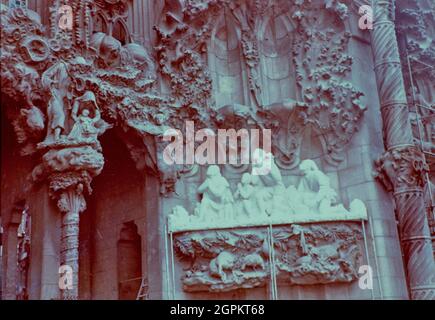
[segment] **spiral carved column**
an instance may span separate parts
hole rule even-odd
[[[408,110],[405,90],[394,24],[392,18],[393,5],[391,0],[374,0],[374,21],[371,41],[374,56],[375,72],[380,100],[383,123],[384,141],[387,151],[376,163],[378,172],[378,176],[393,193],[396,205],[396,209],[408,281],[412,299],[435,299],[435,266],[423,195],[424,180],[423,176],[428,167],[421,151],[414,146]]]

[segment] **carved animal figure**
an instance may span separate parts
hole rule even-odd
[[[245,256],[242,260],[241,269],[244,270],[249,267],[256,271],[255,269],[256,267],[260,267],[263,271],[265,268],[265,264],[263,259],[259,254],[255,253],[251,254],[249,254]]]
[[[236,257],[234,254],[224,251],[223,251],[215,258],[210,261],[210,273],[212,276],[216,276],[218,277],[225,282],[227,278],[227,276],[225,272],[225,270],[229,270],[233,271],[236,261]]]
[[[317,247],[315,247],[311,245],[309,245],[309,252],[314,256],[321,260],[329,261],[332,260],[340,258],[340,255],[337,248],[333,245],[325,245]]]
[[[20,116],[13,122],[14,128],[16,132],[19,144],[25,142],[30,136],[34,136],[41,132],[45,128],[44,120],[44,116],[41,110],[34,106],[29,107],[31,108],[24,108],[20,110]]]
[[[22,155],[30,155],[36,151],[35,145],[35,141],[38,141],[44,133],[43,131],[45,126],[45,119],[44,115],[40,109],[34,106],[29,107],[31,108],[26,108],[20,109],[20,114],[15,119],[12,123],[14,130],[16,134],[18,143],[23,144],[21,151],[20,151]]]
[[[28,127],[31,131],[41,131],[43,130],[45,126],[44,122],[45,118],[41,110],[34,106],[32,106],[28,109],[21,109],[21,113],[26,119],[26,123]]]

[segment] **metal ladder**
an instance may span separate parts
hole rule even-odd
[[[149,299],[148,286],[148,282],[146,278],[144,276],[141,281],[141,284],[137,295],[136,300],[147,300]]]

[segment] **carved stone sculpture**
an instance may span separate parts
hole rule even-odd
[[[207,179],[198,187],[198,193],[202,194],[202,199],[195,213],[201,221],[216,221],[222,219],[233,219],[233,211],[232,204],[233,200],[229,184],[225,178],[220,173],[219,167],[215,165],[211,165],[207,170]]]
[[[120,66],[121,62],[121,49],[122,45],[118,40],[112,37],[101,32],[94,34],[91,39],[91,46],[97,50],[98,60],[97,62],[99,63],[101,67],[115,67]]]
[[[68,101],[67,99],[71,97],[69,92],[70,80],[66,64],[63,62],[58,62],[44,72],[41,78],[41,82],[45,89],[49,91],[51,97],[48,103],[47,110],[48,120],[46,142],[55,142],[60,139],[62,133],[64,133],[65,128],[66,114],[68,106]]]
[[[306,1],[287,2],[274,0],[270,1],[191,1],[167,0],[164,5],[160,23],[155,27],[158,37],[157,55],[160,69],[177,104],[201,113],[200,120],[216,113],[208,123],[217,122],[220,127],[236,123],[242,128],[254,124],[260,128],[268,128],[273,130],[272,149],[279,167],[289,169],[295,168],[299,164],[302,135],[306,127],[311,126],[317,131],[326,155],[326,161],[337,166],[343,159],[342,150],[357,130],[366,109],[360,98],[364,95],[348,80],[354,58],[347,52],[351,35],[345,28],[349,14],[348,4],[336,1],[320,1],[315,3]],[[218,21],[226,21],[222,30],[238,44],[232,50],[239,50],[246,68],[238,67],[239,71],[231,71],[231,76],[226,77],[214,76],[206,63],[213,65],[215,60],[221,62],[230,51],[215,52],[217,33],[220,29]],[[288,82],[296,82],[295,92],[286,92],[282,98],[267,98],[267,91],[279,83],[269,84],[266,79],[272,77],[263,66],[276,60],[285,60],[290,55],[294,66],[294,75],[287,71]],[[244,96],[246,112],[235,110],[228,111],[224,104],[213,106],[212,93],[221,84],[231,80],[234,76],[247,79],[248,92],[234,92],[234,95]],[[277,26],[280,21],[285,26],[279,32],[288,34],[280,40],[270,39],[276,31],[268,30],[270,24]],[[218,69],[212,71],[219,74],[223,71]]]
[[[242,175],[241,182],[237,185],[237,189],[235,195],[236,200],[240,200],[240,208],[236,209],[236,212],[240,212],[248,217],[256,213],[259,210],[256,208],[257,204],[254,197],[256,189],[253,179],[254,180],[253,176],[249,173],[245,173]]]
[[[25,205],[22,212],[21,218],[21,222],[18,228],[17,237],[18,237],[17,252],[17,276],[18,280],[17,287],[17,300],[28,300],[28,280],[30,259],[31,233],[31,217],[29,211],[29,207]]]
[[[68,135],[68,139],[80,141],[96,141],[98,136],[103,133],[110,126],[105,121],[101,119],[101,115],[98,107],[96,103],[96,99],[94,93],[90,91],[86,91],[83,95],[75,100],[71,114],[72,118],[75,122],[72,129]]]
[[[176,234],[174,240],[175,251],[181,264],[186,266],[187,271],[181,275],[184,290],[188,292],[206,291],[215,292],[224,292],[244,288],[252,288],[264,286],[269,282],[272,263],[270,259],[271,250],[274,251],[276,276],[280,284],[295,285],[323,284],[335,282],[352,282],[358,278],[357,269],[361,262],[363,249],[361,228],[358,224],[350,222],[340,222],[340,224],[332,223],[324,223],[304,225],[296,225],[275,227],[272,234],[274,247],[270,248],[268,234],[265,228],[251,228],[235,230],[198,231]]]
[[[299,184],[298,188],[298,192],[300,192],[303,202],[310,210],[319,211],[326,214],[334,211],[333,205],[336,201],[337,195],[336,191],[331,188],[329,178],[317,168],[317,166],[313,160],[303,160],[299,167],[304,175]]]
[[[221,176],[218,165],[208,166],[206,179],[199,187],[197,191],[203,195],[201,202],[197,204],[194,214],[189,214],[187,210],[180,206],[174,207],[168,218],[170,232],[178,232],[188,230],[203,230],[219,228],[230,228],[248,226],[304,222],[348,220],[367,220],[367,209],[361,200],[355,198],[350,204],[350,211],[344,208],[342,204],[337,203],[337,192],[331,188],[328,177],[318,169],[317,165],[311,160],[303,160],[300,166],[305,175],[301,180],[297,189],[293,186],[285,187],[280,171],[274,162],[273,154],[269,154],[258,148],[253,156],[252,172],[243,174],[241,183],[237,185],[235,192],[235,199],[233,199],[231,187],[226,179]]]

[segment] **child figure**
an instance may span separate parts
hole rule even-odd
[[[250,173],[244,173],[241,179],[241,183],[238,183],[237,189],[235,195],[235,197],[241,200],[241,210],[248,218],[252,215],[255,209],[253,203],[252,196],[255,190],[252,177]]]
[[[92,139],[96,139],[98,135],[99,131],[96,126],[97,122],[101,119],[100,113],[96,104],[95,97],[93,93],[88,91],[81,97],[77,98],[74,104],[72,112],[72,117],[75,122],[71,131],[68,136],[69,139],[75,140]],[[94,111],[95,115],[92,119],[90,116],[90,108]],[[77,115],[80,107],[82,108],[80,115]]]

